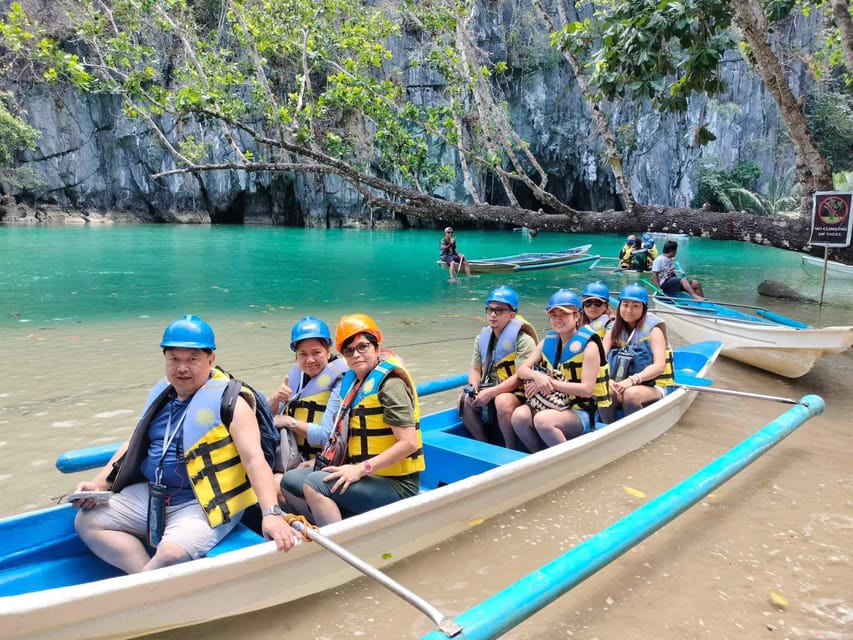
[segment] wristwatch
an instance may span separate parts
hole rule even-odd
[[[274,505],[262,511],[262,517],[265,517],[271,515],[279,516],[283,515],[283,510],[278,504],[274,504]]]
[[[369,460],[365,460],[363,463],[364,470],[366,474],[366,475],[370,475],[372,473],[373,469],[373,468]]]

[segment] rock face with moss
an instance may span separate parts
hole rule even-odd
[[[172,158],[143,122],[125,119],[116,100],[107,96],[85,96],[36,84],[22,98],[28,122],[41,131],[37,149],[22,156],[21,163],[35,174],[34,187],[9,190],[9,195],[36,211],[45,207],[134,212],[140,221],[157,221],[355,226],[396,223],[367,206],[356,190],[338,177],[229,171],[179,175],[153,180],[150,175],[175,166]],[[730,92],[712,99],[696,97],[682,116],[663,116],[644,105],[626,102],[613,105],[612,127],[620,131],[627,150],[623,164],[637,201],[686,208],[697,193],[697,182],[702,166],[725,169],[748,159],[764,169],[756,190],[766,190],[772,180],[786,180],[795,160],[774,104],[759,79],[734,52],[724,68]],[[513,123],[549,175],[549,190],[574,208],[585,211],[618,208],[618,196],[611,174],[606,168],[587,108],[571,74],[558,53],[548,47],[547,35],[537,29],[527,2],[512,0],[500,5],[500,11],[480,11],[476,30],[479,46],[508,62],[509,70],[500,81]],[[442,93],[442,78],[427,68],[406,63],[416,43],[405,36],[392,44],[395,62],[403,71],[409,100],[429,103]],[[195,125],[195,136],[220,150],[224,161],[229,150],[216,129]],[[460,170],[455,181],[438,193],[449,200],[464,201],[467,197]],[[805,70],[792,61],[789,80],[799,94],[808,95]],[[814,26],[802,17],[788,25],[805,42]],[[694,132],[704,123],[718,138],[704,147],[697,143]],[[539,205],[521,191],[517,196],[521,205],[535,208]],[[167,135],[176,125],[164,117],[162,124]],[[243,146],[253,152],[251,141]],[[443,159],[454,157],[449,149]]]

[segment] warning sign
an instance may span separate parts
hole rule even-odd
[[[814,195],[811,233],[809,243],[816,246],[835,247],[848,247],[851,243],[851,200],[853,200],[853,194],[838,192],[816,192]]]

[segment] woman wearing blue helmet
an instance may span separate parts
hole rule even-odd
[[[552,328],[538,345],[533,353],[518,369],[518,375],[525,383],[526,404],[519,407],[512,413],[512,424],[516,434],[531,453],[555,445],[588,432],[594,428],[596,408],[609,406],[607,363],[601,337],[588,327],[580,327],[581,301],[577,294],[567,289],[560,289],[551,296],[545,308]],[[554,371],[560,372],[563,376],[555,376]]]
[[[331,334],[327,324],[314,316],[305,316],[294,325],[291,332],[290,350],[295,354],[296,361],[277,390],[270,396],[270,405],[275,413],[274,424],[280,429],[288,429],[294,433],[301,459],[307,460],[315,455],[329,438],[333,427],[333,419],[341,401],[339,390],[342,376],[348,369],[344,360],[331,353]],[[289,465],[287,460],[282,460],[278,472],[286,471]]]
[[[587,325],[602,338],[615,317],[610,307],[610,293],[606,284],[600,281],[596,281],[588,284],[583,290],[582,295],[581,326]]]
[[[608,356],[611,377],[609,387],[613,405],[599,412],[603,422],[612,422],[616,417],[616,410],[620,408],[626,416],[661,398],[673,388],[673,357],[663,321],[648,311],[649,296],[645,288],[637,283],[627,285],[620,293],[616,319],[604,338],[604,347]]]

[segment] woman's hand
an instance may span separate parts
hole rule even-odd
[[[334,483],[331,490],[334,492],[345,493],[348,487],[352,484],[358,481],[366,475],[362,464],[346,464],[338,467],[329,466],[324,469],[329,474],[322,480],[327,483]]]
[[[278,406],[289,401],[292,394],[292,390],[288,384],[288,379],[287,376],[280,386],[269,399],[269,403],[274,412],[278,412]]]

